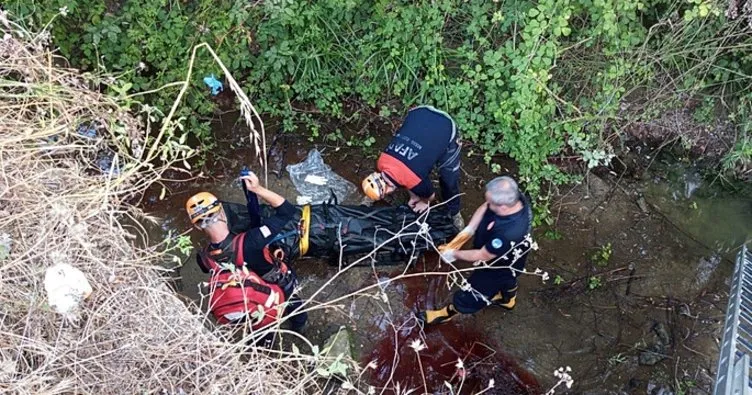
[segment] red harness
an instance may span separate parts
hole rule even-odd
[[[220,324],[225,324],[250,319],[252,329],[259,329],[276,321],[282,314],[282,305],[285,301],[285,296],[280,286],[266,281],[246,268],[243,253],[243,244],[245,233],[241,233],[233,237],[230,252],[233,258],[234,265],[230,267],[220,265],[213,257],[223,253],[223,251],[211,251],[207,248],[202,254],[202,259],[212,272],[210,283],[210,311]],[[264,249],[264,255],[268,262],[276,262],[268,251],[268,245]],[[283,262],[279,270],[287,273],[287,266]]]
[[[282,305],[285,301],[285,295],[279,286],[268,283],[254,273],[246,270],[236,270],[235,272],[223,271],[213,275],[210,280],[211,295],[209,309],[220,324],[226,324],[237,321],[250,320],[251,328],[259,329],[273,323],[283,314]]]

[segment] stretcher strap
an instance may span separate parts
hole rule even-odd
[[[299,226],[300,236],[299,246],[300,252],[300,257],[305,256],[308,250],[309,246],[309,233],[310,229],[311,207],[310,205],[305,205],[302,209],[302,214]]]

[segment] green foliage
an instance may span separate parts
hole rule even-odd
[[[713,97],[708,96],[702,99],[702,103],[696,108],[693,113],[693,117],[696,122],[702,124],[713,124],[715,117],[715,101]]]
[[[609,366],[615,366],[627,362],[627,357],[621,353],[619,353],[609,357],[608,362]]]
[[[216,2],[209,0],[192,1],[185,4],[174,0],[112,1],[54,0],[10,0],[5,7],[28,25],[44,25],[56,15],[62,7],[66,8],[65,15],[56,16],[51,25],[51,33],[60,52],[75,65],[85,70],[105,70],[118,73],[122,85],[106,87],[117,94],[124,95],[128,92],[143,92],[157,89],[168,83],[184,80],[192,47],[204,41],[209,42],[232,71],[252,66],[247,52],[251,32],[243,27],[250,14],[251,7],[245,0]],[[184,117],[185,127],[205,143],[210,143],[208,121],[197,116],[210,116],[214,107],[202,82],[204,75],[220,73],[209,56],[197,60],[186,105],[181,107],[177,116]],[[150,105],[162,109],[169,109],[177,94],[177,89],[164,89],[146,96]]]
[[[556,275],[553,282],[555,286],[556,285],[560,285],[561,284],[565,281],[564,278],[559,275]]]
[[[593,290],[598,288],[602,286],[602,284],[600,276],[592,276],[588,278],[588,282],[587,285],[589,290]]]
[[[752,181],[752,94],[748,94],[742,98],[737,112],[731,114],[730,119],[737,122],[738,127],[737,142],[722,160],[722,170],[727,173],[738,175]]]
[[[107,88],[124,95],[152,90],[184,78],[191,47],[203,41],[210,43],[264,115],[281,118],[283,131],[305,130],[308,139],[373,149],[376,138],[368,131],[353,138],[322,126],[321,119],[351,121],[378,113],[382,117],[402,116],[412,104],[431,104],[446,111],[456,119],[464,138],[475,144],[494,173],[502,170],[492,159],[501,153],[517,160],[520,179],[535,202],[537,224],[554,222],[547,209],[554,185],[573,180],[550,160],[562,154],[578,156],[588,169],[609,164],[614,155],[613,147],[626,116],[622,105],[637,92],[647,97],[643,117],[656,111],[658,97],[665,103],[679,103],[678,93],[690,97],[702,92],[724,103],[738,103],[722,97],[748,91],[752,65],[748,35],[742,35],[744,18],[728,22],[716,0],[549,0],[508,2],[444,0],[433,1],[277,0],[253,2],[242,0],[146,0],[140,1],[10,0],[6,8],[38,26],[46,23],[65,5],[69,15],[57,17],[51,24],[55,44],[68,59],[84,69],[106,68],[121,74],[125,84]],[[205,143],[210,143],[206,121],[214,106],[200,78],[218,71],[208,57],[198,60],[186,106],[181,109],[187,128]],[[732,169],[750,161],[749,139],[742,141],[723,165]],[[170,104],[176,92],[167,88],[147,95],[146,100],[161,109]],[[704,120],[713,119],[709,104],[694,115]]]
[[[691,390],[697,386],[696,382],[694,380],[688,379],[682,379],[684,380],[678,382],[677,385],[676,394],[679,395],[688,395],[691,391]]]
[[[181,235],[177,237],[176,246],[180,253],[186,256],[190,255],[193,248],[192,242],[190,238],[186,235]]]
[[[591,262],[599,266],[606,266],[608,263],[612,254],[612,246],[610,242],[598,248],[596,252],[591,256]]]
[[[550,240],[561,240],[563,237],[560,232],[557,231],[552,229],[550,229],[545,231],[543,237]]]
[[[171,230],[165,239],[165,251],[172,253],[172,262],[173,262],[180,266],[186,259],[190,257],[190,254],[194,247],[189,236],[185,235],[174,236]],[[175,250],[186,258],[182,258],[174,253]]]

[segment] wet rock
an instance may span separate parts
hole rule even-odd
[[[638,361],[639,364],[645,366],[651,366],[656,364],[666,358],[666,353],[671,343],[671,338],[664,324],[656,322],[652,326],[651,331],[653,334],[653,342],[649,345],[647,350],[639,354]]]
[[[647,395],[672,395],[675,393],[671,389],[671,387],[667,385],[663,384],[658,384],[651,382],[647,384]]]
[[[643,382],[639,379],[635,378],[631,378],[628,382],[627,385],[627,389],[631,391],[640,388],[644,386]]]
[[[349,330],[343,326],[338,331],[328,338],[324,343],[323,352],[330,357],[336,357],[340,355],[346,358],[352,358],[351,343],[351,336]]]
[[[288,145],[283,142],[282,134],[277,134],[273,139],[267,153],[267,160],[269,167],[269,171],[280,179],[283,175],[282,171],[285,166],[285,159],[287,152],[287,147]]]
[[[702,287],[706,285],[709,280],[711,276],[719,265],[721,261],[721,257],[717,254],[713,254],[712,256],[706,258],[706,257],[701,258],[698,264],[696,273],[695,282],[697,286]]]
[[[688,199],[691,198],[694,193],[702,184],[702,176],[697,172],[693,171],[684,174],[683,178],[684,186],[684,197]]]
[[[667,347],[671,342],[670,336],[664,324],[662,323],[655,323],[652,329],[655,334],[658,338],[660,345]]]
[[[642,195],[640,195],[636,202],[636,203],[640,209],[643,213],[649,213],[649,211],[647,203]]]
[[[662,355],[652,351],[645,351],[639,354],[639,364],[645,366],[652,366],[662,361],[665,357]]]

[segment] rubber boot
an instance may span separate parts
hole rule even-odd
[[[500,291],[493,296],[491,300],[492,304],[503,308],[509,310],[513,310],[515,306],[516,302],[516,292],[519,287],[515,287],[510,290],[506,291]]]
[[[437,310],[431,310],[421,311],[416,314],[417,319],[424,323],[426,325],[431,325],[438,324],[450,321],[454,316],[458,314],[453,305],[451,304]]]

